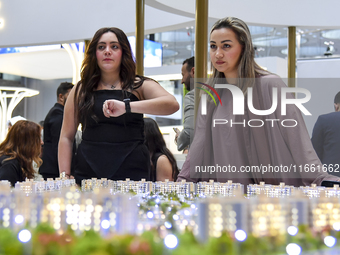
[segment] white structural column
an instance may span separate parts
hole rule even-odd
[[[14,109],[24,97],[31,97],[39,94],[39,91],[23,87],[0,87],[0,138],[0,142],[3,141],[6,136],[7,126],[7,122],[12,116],[13,111]]]
[[[75,43],[65,44],[67,43],[63,44],[62,45],[69,55],[71,59],[73,70],[72,82],[75,86],[79,80],[80,82],[80,73],[82,62],[84,58],[84,46],[85,46],[84,42],[80,42],[79,45],[79,51]]]

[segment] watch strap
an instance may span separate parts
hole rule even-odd
[[[126,113],[131,113],[130,98],[125,98],[123,101],[125,104]]]

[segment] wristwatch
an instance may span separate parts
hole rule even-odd
[[[125,98],[123,101],[125,104],[126,113],[131,113],[130,100],[130,98]]]

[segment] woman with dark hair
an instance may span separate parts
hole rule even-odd
[[[14,186],[16,182],[20,182],[25,180],[25,178],[33,179],[35,174],[33,166],[33,162],[35,162],[39,168],[42,162],[40,157],[42,141],[41,136],[41,126],[31,121],[21,120],[13,125],[9,131],[4,141],[0,145],[0,180],[7,180],[11,182],[12,186]]]
[[[65,110],[59,145],[58,159],[60,173],[65,172],[66,176],[70,177],[70,171],[73,140],[79,123],[82,125],[82,141],[78,148],[77,157],[77,165],[74,176],[79,184],[82,179],[99,178],[105,178],[116,180],[128,178],[132,180],[149,179],[149,154],[144,142],[144,130],[143,113],[162,115],[171,114],[178,110],[179,106],[175,98],[164,89],[156,82],[148,78],[136,74],[136,67],[129,42],[124,32],[117,28],[102,28],[96,32],[86,51],[81,72],[81,80],[71,91],[65,106]]]
[[[179,172],[176,161],[173,155],[170,151],[166,146],[163,136],[159,129],[158,124],[153,119],[149,118],[144,118],[145,143],[149,150],[151,162],[151,181],[165,181],[165,179],[172,181],[176,181]]]
[[[264,182],[277,185],[281,182],[296,186],[315,184],[320,185],[324,180],[337,181],[338,177],[327,174],[327,169],[322,165],[313,148],[299,108],[293,104],[281,105],[281,91],[287,91],[287,87],[280,77],[270,73],[256,64],[254,57],[254,49],[249,29],[245,22],[237,18],[228,17],[218,20],[213,26],[210,33],[210,55],[212,71],[212,78],[204,85],[215,94],[218,99],[216,104],[211,100],[206,100],[205,108],[201,104],[197,116],[194,139],[190,148],[189,154],[178,177],[179,181],[184,179],[194,181],[213,179],[222,182],[229,180],[242,183],[245,187],[249,184]],[[294,98],[294,94],[285,92],[284,96],[292,102]],[[284,106],[286,113],[281,113]]]

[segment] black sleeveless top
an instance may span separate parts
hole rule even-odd
[[[134,94],[120,90],[99,90],[94,92],[94,113],[98,119],[94,120],[91,116],[87,116],[87,124],[82,136],[82,141],[78,148],[77,157],[77,167],[75,173],[77,183],[80,183],[82,179],[89,179],[93,177],[100,178],[106,178],[114,180],[123,180],[127,178],[138,181],[144,178],[149,181],[150,158],[148,150],[144,144],[144,125],[143,114],[132,113],[124,114],[118,117],[113,117],[109,118],[105,117],[102,110],[104,101],[110,99],[114,99],[122,101],[125,98],[130,98],[131,102],[140,100]]]
[[[25,179],[19,161],[15,158],[16,159],[7,160],[10,156],[5,155],[1,155],[0,158],[0,180],[8,180],[14,188],[16,182],[23,182]]]
[[[151,159],[152,163],[151,171],[150,175],[151,177],[151,181],[157,181],[157,162],[160,156],[164,155],[164,154],[160,152],[156,152],[152,157]]]

